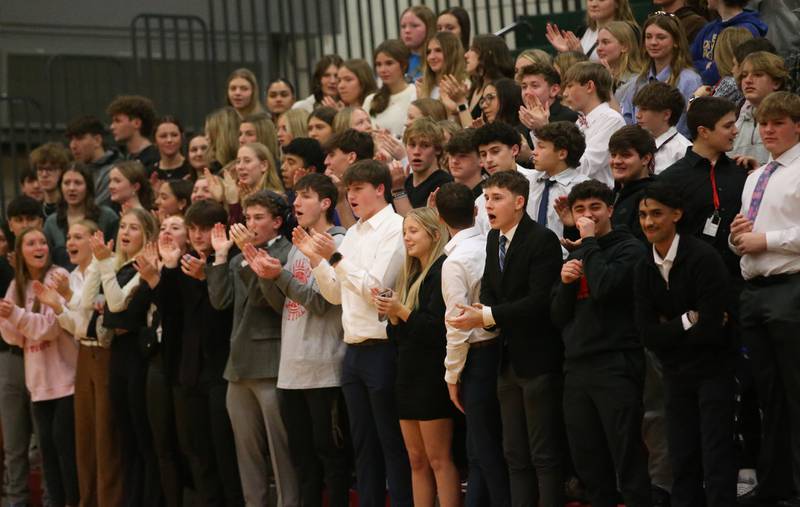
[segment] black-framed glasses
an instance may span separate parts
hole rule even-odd
[[[497,98],[497,94],[493,93],[488,93],[483,95],[479,101],[479,104],[482,108],[484,104],[485,104],[496,99]]]

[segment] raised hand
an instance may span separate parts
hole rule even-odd
[[[90,244],[94,257],[98,260],[103,260],[111,257],[114,243],[113,238],[106,243],[104,241],[104,236],[102,231],[97,231],[90,239]]]
[[[246,245],[253,242],[255,238],[255,234],[251,231],[243,224],[239,223],[234,223],[230,229],[230,237],[240,250],[243,250]]]
[[[200,254],[200,258],[195,257],[187,253],[188,254],[183,255],[180,261],[182,272],[186,275],[201,281],[206,279],[205,269],[207,257],[202,251]]]
[[[63,308],[59,294],[55,288],[51,286],[47,286],[39,281],[35,279],[32,283],[32,289],[36,298],[40,301],[40,303],[51,308],[56,314],[62,313]]]
[[[158,253],[160,256],[164,266],[168,268],[177,268],[181,253],[179,248],[171,236],[161,236],[158,240]]]
[[[67,273],[60,271],[54,271],[51,275],[51,279],[48,285],[52,288],[67,301],[71,299],[73,294],[69,283],[69,276]]]
[[[331,107],[337,110],[344,109],[345,105],[342,101],[338,101],[329,96],[325,95],[321,102],[322,106]]]
[[[322,259],[322,256],[317,253],[315,247],[315,243],[312,236],[307,231],[298,225],[292,232],[292,242],[309,260],[313,268],[316,267]]]
[[[283,269],[280,261],[272,257],[265,251],[257,248],[251,244],[247,244],[243,250],[243,256],[254,273],[261,278],[274,280],[279,276]]]
[[[575,221],[570,208],[569,205],[567,196],[561,196],[556,198],[554,202],[554,208],[560,219],[562,223],[565,227],[575,227]]]
[[[156,242],[152,241],[145,244],[143,248],[141,253],[149,263],[156,267],[159,271],[162,265],[159,255],[158,247]]]
[[[222,202],[224,197],[224,191],[223,186],[219,178],[211,173],[211,172],[207,167],[203,169],[203,175],[204,179],[208,182],[209,190],[213,197],[217,201]]]
[[[134,259],[133,265],[139,274],[141,279],[143,280],[152,288],[159,284],[160,277],[160,273],[157,265],[152,263],[149,255],[142,250]]]
[[[548,41],[557,52],[566,52],[570,50],[569,45],[564,32],[559,29],[557,25],[548,23],[546,25],[546,31],[545,35]]]
[[[224,259],[227,258],[228,253],[233,245],[233,242],[229,238],[224,224],[220,223],[216,223],[211,232],[211,243],[215,253],[216,257]]]
[[[408,177],[408,173],[400,161],[396,160],[389,163],[389,167],[392,184],[392,190],[397,189],[404,189],[405,181]]]
[[[549,123],[549,110],[550,104],[549,100],[544,103],[541,102],[538,97],[534,96],[533,100],[520,107],[519,116],[520,122],[529,129],[534,130],[540,128]]]
[[[436,197],[440,188],[441,187],[436,187],[429,195],[427,201],[427,207],[434,209],[437,209],[436,202]]]
[[[461,103],[466,100],[469,89],[466,84],[459,81],[454,75],[449,74],[443,76],[440,80],[440,94],[446,95],[448,99],[457,104]]]
[[[391,155],[394,160],[402,160],[406,155],[405,147],[402,142],[395,138],[390,132],[384,130],[375,133],[375,138],[378,142],[379,148],[384,150]]]

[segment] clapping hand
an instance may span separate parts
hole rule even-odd
[[[230,240],[226,231],[225,225],[221,223],[216,223],[212,229],[211,234],[211,243],[216,255],[217,259],[225,259],[227,256],[230,249],[233,245],[233,241]]]
[[[273,280],[279,276],[283,269],[280,260],[271,256],[265,251],[257,248],[251,244],[246,244],[242,252],[244,257],[248,264],[255,274],[261,278]]]
[[[466,100],[469,89],[466,84],[461,82],[452,74],[442,75],[440,82],[440,94],[446,96],[451,101],[457,104],[461,103]]]
[[[345,108],[345,104],[340,100],[336,100],[330,96],[325,95],[320,103],[324,106],[333,108],[337,110],[337,111]]]
[[[104,260],[111,257],[114,244],[114,240],[112,239],[105,243],[104,236],[102,231],[97,231],[90,239],[90,244],[94,257],[99,261]]]
[[[252,243],[255,238],[255,234],[247,228],[247,226],[241,223],[234,223],[230,229],[230,237],[240,250],[244,250],[245,245]]]
[[[200,257],[198,258],[186,253],[180,260],[182,272],[186,275],[201,281],[206,279],[205,270],[207,257],[204,253],[200,252]]]
[[[66,272],[60,271],[54,271],[51,275],[51,280],[49,284],[57,293],[67,301],[71,300],[73,294],[69,282],[69,276]]]
[[[5,319],[9,318],[11,315],[15,306],[16,305],[7,299],[3,298],[4,299],[0,299],[0,318]]]
[[[181,253],[179,248],[172,237],[164,235],[164,236],[159,237],[158,244],[158,250],[164,266],[168,268],[177,268]]]
[[[158,284],[160,280],[160,272],[158,264],[158,254],[155,244],[151,242],[145,245],[141,252],[135,257],[133,265],[139,274],[141,279],[145,281],[151,288],[155,288]]]
[[[32,289],[36,297],[40,302],[42,304],[49,307],[57,314],[62,313],[63,309],[60,296],[56,289],[52,286],[48,286],[35,279],[32,283]]]
[[[203,175],[204,179],[208,182],[209,191],[215,201],[222,202],[224,198],[224,191],[223,186],[219,178],[213,174],[207,167],[203,169]]]
[[[548,41],[558,52],[577,51],[581,51],[581,46],[580,41],[573,32],[569,31],[560,30],[557,25],[549,23],[546,26],[546,37]]]
[[[534,130],[540,128],[548,123],[549,123],[549,110],[550,104],[549,100],[544,103],[541,102],[538,97],[534,96],[533,100],[520,107],[519,114],[520,122],[529,129]]]

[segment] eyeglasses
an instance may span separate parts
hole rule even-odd
[[[496,99],[497,95],[493,93],[488,93],[483,95],[479,101],[479,105],[482,107],[485,104]]]
[[[53,172],[57,172],[61,169],[60,168],[55,166],[49,165],[40,165],[36,167],[37,172],[47,172],[51,173]]]

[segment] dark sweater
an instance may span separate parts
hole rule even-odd
[[[665,282],[654,260],[652,253],[637,267],[635,277],[636,322],[644,345],[655,353],[662,363],[666,376],[696,378],[730,372],[733,368],[734,352],[732,336],[728,325],[723,325],[723,316],[732,304],[730,278],[720,255],[708,244],[691,236],[680,236],[675,261],[669,273],[669,285]],[[681,316],[691,310],[699,312],[699,320],[688,330],[684,330]]]
[[[141,281],[139,285],[131,292],[125,309],[119,312],[112,312],[109,308],[107,302],[104,306],[103,319],[103,326],[110,329],[122,329],[134,333],[139,333],[142,328],[146,327],[147,321],[147,313],[154,297],[153,292],[145,281]],[[120,287],[124,287],[137,273],[133,263],[128,263],[121,267],[115,276]]]
[[[162,300],[172,300],[178,302],[171,310],[179,312],[182,317],[182,326],[177,337],[180,346],[176,347],[180,354],[177,367],[178,372],[177,379],[181,385],[190,386],[223,382],[223,374],[230,347],[229,337],[232,329],[232,308],[217,310],[211,305],[206,280],[201,281],[184,274],[180,268],[163,268],[159,288],[162,293]],[[213,254],[207,261],[208,265],[213,264]]]
[[[640,225],[638,214],[638,209],[641,196],[645,188],[655,180],[652,176],[646,178],[626,183],[624,187],[615,186],[615,197],[614,210],[611,218],[611,222],[614,229],[620,229],[623,227],[633,234],[640,241],[646,242],[645,238]]]
[[[413,183],[413,174],[409,174],[404,183],[404,188],[410,203],[413,208],[423,207],[427,206],[427,201],[430,194],[435,190],[446,183],[454,181],[452,176],[444,170],[438,169],[432,173],[416,187]]]
[[[684,202],[684,214],[679,224],[679,233],[683,235],[692,235],[702,239],[712,245],[721,255],[732,276],[741,278],[739,262],[739,257],[727,246],[731,223],[741,208],[741,197],[747,174],[746,170],[739,166],[724,153],[718,158],[715,168],[715,176],[720,203],[719,213],[721,221],[715,238],[702,233],[707,220],[714,211],[710,174],[711,162],[697,154],[689,147],[685,156],[660,174],[658,180],[674,185],[681,192]]]
[[[646,247],[629,232],[613,230],[600,238],[585,238],[580,248],[571,253],[567,260],[578,259],[583,261],[584,276],[572,284],[556,283],[551,306],[552,321],[561,329],[565,348],[565,368],[569,370],[571,361],[586,359],[606,353],[642,349],[632,314],[633,303],[633,278],[634,268],[646,255]]]

